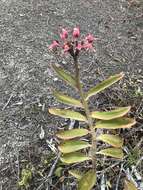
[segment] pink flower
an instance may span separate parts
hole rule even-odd
[[[83,47],[84,46],[80,43],[78,43],[76,47],[76,49],[80,51]]]
[[[74,38],[78,38],[80,34],[80,32],[79,28],[74,28],[73,31],[73,36]]]
[[[63,48],[64,50],[64,52],[68,52],[70,48],[68,44],[66,44],[68,43],[64,44]]]
[[[87,49],[92,49],[93,47],[92,43],[87,42],[87,44],[86,42],[83,46],[83,48],[89,50]]]
[[[63,28],[62,31],[62,33],[60,35],[61,39],[64,40],[68,38],[68,31]]]
[[[58,41],[54,40],[53,42],[49,47],[50,50],[52,50],[60,46]]]
[[[88,34],[85,39],[90,43],[91,43],[95,40],[94,39],[93,35],[89,34]]]

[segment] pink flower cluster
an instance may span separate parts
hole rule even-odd
[[[49,47],[50,50],[55,50],[60,47],[61,48],[65,51],[63,52],[68,52],[73,56],[78,53],[80,52],[78,51],[84,50],[88,50],[93,48],[93,42],[95,38],[94,38],[92,34],[89,34],[82,40],[79,39],[80,35],[80,29],[76,27],[77,28],[74,28],[72,32],[72,36],[73,37],[69,38],[69,32],[65,29],[63,28],[60,34],[60,37],[62,41],[62,43],[58,42],[60,41],[54,40],[53,42]]]

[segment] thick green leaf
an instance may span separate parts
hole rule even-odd
[[[124,155],[123,156],[123,152],[122,149],[118,148],[106,148],[108,149],[99,150],[101,151],[97,152],[97,154],[101,154],[106,156],[110,156],[115,158],[122,159]]]
[[[77,112],[70,110],[60,109],[54,108],[50,108],[49,111],[51,114],[56,115],[57,115],[64,118],[68,118],[81,121],[87,121],[86,117],[78,112]]]
[[[57,167],[54,173],[56,175],[54,176],[61,177],[62,173],[63,167]]]
[[[138,190],[132,181],[126,180],[125,179],[124,190]]]
[[[55,97],[56,97],[59,102],[70,105],[78,107],[81,107],[82,109],[83,106],[81,102],[80,101],[66,95],[65,95],[60,92],[55,91],[54,93],[53,93]]]
[[[66,131],[68,130],[64,131],[59,131],[56,135],[57,137],[65,140],[74,139],[72,138],[81,137],[86,135],[90,132],[86,129],[72,129],[70,130]]]
[[[74,177],[79,180],[82,178],[82,173],[80,171],[76,170],[70,170],[69,173],[71,175]]]
[[[76,82],[74,78],[73,79],[73,75],[72,77],[68,72],[64,71],[64,69],[60,67],[58,67],[55,65],[53,65],[53,68],[59,77],[66,82],[75,88],[76,88]]]
[[[98,140],[100,140],[111,145],[115,147],[122,147],[123,145],[123,139],[116,135],[106,134],[102,134],[98,136],[97,139]]]
[[[137,122],[133,119],[127,118],[116,118],[118,119],[106,120],[108,121],[102,120],[104,121],[98,121],[96,124],[95,128],[99,128],[110,129],[127,128],[129,128],[135,124]]]
[[[77,140],[68,140],[70,141],[66,141],[60,144],[59,146],[59,150],[63,153],[69,153],[77,151],[91,146],[88,142]]]
[[[121,117],[128,113],[131,107],[130,106],[128,107],[123,107],[115,109],[115,110],[104,112],[95,111],[91,113],[92,118],[94,118],[104,120],[109,120]]]
[[[96,86],[92,88],[87,92],[86,99],[87,101],[91,96],[95,95],[100,92],[107,88],[118,81],[123,78],[124,74],[122,73],[118,74],[117,74],[113,76],[112,76],[100,83]]]
[[[93,170],[88,170],[90,171],[86,172],[80,180],[78,186],[78,190],[91,190],[96,183],[96,172]]]
[[[71,164],[81,162],[88,160],[91,160],[91,158],[82,153],[78,152],[72,152],[74,153],[63,154],[65,155],[61,156],[61,161],[67,164]]]

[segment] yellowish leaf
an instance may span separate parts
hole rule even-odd
[[[82,153],[78,152],[75,152],[71,153],[65,154],[61,156],[61,161],[67,164],[71,164],[81,162],[88,160],[91,160],[91,158]]]
[[[123,156],[123,152],[122,149],[118,148],[106,148],[108,149],[99,150],[101,151],[97,152],[97,154],[101,154],[106,156],[110,156],[118,159],[122,159],[124,155]]]
[[[95,111],[91,113],[92,118],[94,118],[104,120],[109,120],[121,117],[128,113],[131,107],[130,106],[128,107],[123,107],[115,109],[115,110],[103,112]]]
[[[135,126],[136,121],[134,119],[128,118],[116,118],[118,119],[106,120],[98,121],[96,124],[95,128],[111,129],[125,128],[129,128],[133,126],[134,124]]]
[[[86,135],[90,132],[86,129],[70,129],[72,130],[64,131],[59,131],[56,135],[57,137],[65,140],[74,139],[72,138],[81,137]]]
[[[123,139],[121,138],[117,135],[106,134],[102,134],[98,136],[97,139],[98,140],[100,140],[111,145],[115,147],[122,147],[123,145]]]
[[[76,82],[73,76],[72,76],[62,68],[55,65],[53,65],[53,68],[59,77],[67,83],[75,88],[76,88]]]
[[[112,76],[100,83],[96,86],[92,88],[87,92],[86,99],[87,101],[91,96],[95,95],[100,92],[107,88],[118,81],[123,78],[124,74],[122,73],[118,74],[117,74],[113,76]]]
[[[80,101],[66,95],[65,95],[60,92],[55,91],[54,94],[54,95],[57,99],[59,102],[73,106],[77,107],[81,107],[82,108],[83,107],[81,102]]]
[[[96,183],[96,172],[94,170],[90,170],[84,174],[80,180],[78,186],[78,190],[91,190],[94,186]]]
[[[60,144],[59,147],[58,147],[61,152],[65,154],[65,153],[69,153],[77,151],[91,146],[88,142],[83,141],[79,140],[68,140],[70,141],[66,141]]]
[[[126,180],[125,181],[124,186],[124,190],[138,190],[132,181]]]
[[[87,121],[86,117],[78,112],[77,112],[70,110],[60,109],[54,108],[50,108],[49,111],[51,114],[56,115],[57,115],[64,118],[68,118],[81,121]]]

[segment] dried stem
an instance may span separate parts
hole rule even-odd
[[[86,115],[88,123],[88,125],[90,129],[92,137],[92,145],[91,149],[92,165],[94,170],[96,171],[96,134],[95,130],[93,126],[93,121],[91,117],[89,107],[87,101],[86,101],[84,96],[84,92],[82,88],[82,86],[80,82],[80,75],[78,61],[78,56],[75,56],[74,59],[75,70],[77,86],[81,99]]]

